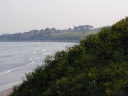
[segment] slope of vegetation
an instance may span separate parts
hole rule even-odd
[[[45,66],[41,66],[35,69],[35,71],[26,75],[26,78],[22,84],[18,87],[14,88],[14,92],[9,96],[128,96],[128,17],[118,22],[110,28],[103,28],[99,33],[90,35],[83,40],[80,41],[80,44],[67,49],[66,51],[63,50],[58,52],[53,55],[55,56],[48,56],[45,60]]]
[[[50,39],[57,40],[80,40],[84,38],[90,34],[93,34],[97,32],[67,32],[65,33],[56,33],[48,35],[49,40]]]

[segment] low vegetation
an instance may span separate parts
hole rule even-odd
[[[67,32],[65,33],[56,33],[48,35],[49,39],[54,40],[80,40],[84,38],[90,34],[93,34],[97,32]]]
[[[9,96],[128,96],[128,17],[125,18],[115,24],[110,28],[104,28],[99,32],[97,34],[93,34],[86,37],[85,39],[80,41],[80,44],[74,46],[65,50],[60,51],[54,54],[54,56],[47,56],[45,60],[45,66],[41,66],[35,69],[35,71],[26,75],[26,78],[20,86],[14,88],[14,92]]]

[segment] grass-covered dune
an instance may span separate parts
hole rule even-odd
[[[90,35],[83,40],[80,41],[80,44],[67,49],[66,51],[61,51],[54,54],[54,56],[48,56],[45,60],[45,66],[41,66],[35,69],[35,71],[26,75],[26,79],[24,81],[19,87],[14,89],[14,92],[9,96],[128,96],[128,17],[125,18],[115,24],[110,28],[103,28],[99,33]]]

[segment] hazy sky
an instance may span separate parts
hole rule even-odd
[[[127,16],[128,16],[128,0],[0,0],[0,34],[11,33],[22,32],[29,31],[35,29],[44,29],[47,27],[54,27],[58,29],[63,29],[75,26],[82,25],[87,25],[85,24],[91,25],[95,27],[97,27],[114,24],[114,23],[123,18]]]

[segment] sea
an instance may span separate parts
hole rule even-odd
[[[66,47],[70,47],[76,44],[77,43],[65,42],[0,42],[0,92],[9,88],[11,88],[16,85],[20,84],[25,78],[25,74],[27,74],[33,71],[38,66],[44,65],[44,60],[47,55],[52,55],[56,52],[62,50],[66,50]]]

